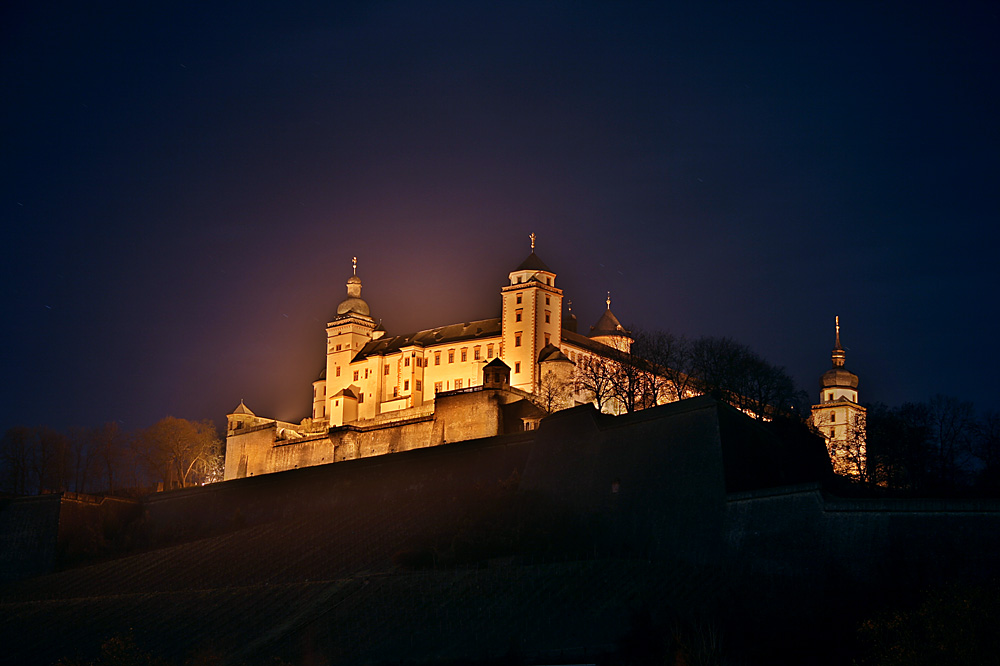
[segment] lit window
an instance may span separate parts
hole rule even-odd
[[[516,302],[517,304],[521,304],[522,302],[522,294],[518,293],[516,296]]]
[[[521,322],[522,320],[522,314],[523,310],[519,309],[515,311],[515,321],[517,322]]]
[[[515,333],[515,347],[520,347],[521,345],[521,334],[522,333],[519,332]]]
[[[435,352],[435,365],[440,365],[441,361],[441,353],[439,352]]]
[[[359,379],[359,371],[354,371],[353,375],[353,379],[354,381],[358,381]]]
[[[404,384],[403,389],[404,391],[408,391],[409,389],[409,384],[410,384],[409,380],[404,380]]]
[[[481,357],[481,350],[478,346],[473,349],[474,360],[478,361]]]
[[[468,349],[465,348],[461,349],[461,361],[466,363],[467,359],[467,350]]]
[[[455,382],[455,389],[462,389],[463,387],[463,380],[461,379],[456,379]]]
[[[515,362],[515,367],[514,371],[515,373],[519,373],[520,371],[520,362]]]
[[[488,344],[487,347],[487,359],[489,359],[493,358],[494,354],[494,345],[492,344]]]
[[[438,381],[440,382],[435,382],[434,387],[435,393],[438,393],[442,391],[442,382]]]
[[[545,323],[550,323],[551,321],[551,315],[550,311],[546,311],[545,314]]]
[[[454,350],[449,350],[448,353],[448,362],[453,364],[454,360]]]

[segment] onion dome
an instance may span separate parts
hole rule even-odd
[[[845,388],[856,389],[858,385],[858,377],[845,368],[846,354],[841,344],[839,332],[839,315],[835,319],[835,328],[836,332],[835,341],[835,345],[831,355],[832,361],[832,369],[823,374],[820,381],[820,385],[822,389],[831,388]]]
[[[353,261],[354,274],[348,278],[346,286],[348,297],[337,306],[337,315],[341,316],[349,314],[356,314],[368,317],[370,316],[370,308],[366,301],[361,298],[361,290],[362,286],[361,279],[356,275],[357,260],[354,256]]]

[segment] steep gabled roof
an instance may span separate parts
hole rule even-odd
[[[424,347],[482,338],[497,337],[501,334],[500,317],[457,324],[453,324],[399,336],[381,338],[370,342],[363,347],[352,361],[362,360],[370,356],[380,356],[399,352],[402,348],[411,346]]]

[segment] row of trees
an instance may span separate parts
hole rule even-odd
[[[768,418],[778,414],[800,413],[807,399],[784,369],[771,364],[747,346],[725,337],[703,337],[692,340],[663,331],[646,331],[636,333],[629,349],[617,349],[607,356],[584,356],[577,364],[574,385],[575,391],[591,397],[598,409],[602,411],[613,405],[622,411],[629,412],[699,394],[710,394],[757,418]]]
[[[750,348],[729,338],[709,337],[690,339],[660,331],[636,332],[630,349],[623,347],[605,356],[585,356],[578,360],[573,384],[561,387],[550,378],[543,378],[539,396],[551,403],[570,393],[587,396],[600,410],[631,412],[684,397],[708,393],[761,420],[778,416],[809,417],[809,396],[799,389],[784,369],[771,364]],[[990,493],[1000,492],[1000,415],[992,410],[978,418],[973,403],[939,395],[924,402],[892,407],[877,403],[867,406],[867,415],[859,417],[847,439],[836,443],[838,458],[852,464],[851,476],[863,482],[894,490],[916,493],[956,492],[974,487]]]
[[[867,464],[863,471],[867,481],[890,489],[920,493],[950,492],[973,488],[992,493],[1000,491],[1000,414],[992,410],[978,417],[973,403],[948,396],[936,395],[926,402],[904,404],[895,408],[879,403],[868,405],[865,423],[867,451]]]
[[[15,496],[65,491],[85,493],[132,494],[146,492],[161,483],[166,488],[190,486],[220,480],[222,475],[222,444],[214,425],[209,421],[196,422],[167,416],[149,428],[130,432],[123,430],[115,421],[93,428],[83,428],[64,433],[45,427],[15,427],[8,429],[0,442],[0,489]]]

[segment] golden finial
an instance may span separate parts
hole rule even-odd
[[[608,310],[610,310],[611,297],[610,296],[610,291],[607,292],[607,297],[606,301]]]
[[[356,256],[352,258],[353,269],[353,273],[356,277],[357,262],[357,258]]]
[[[835,331],[836,335],[835,348],[840,349],[841,345],[839,332],[840,332],[839,320],[839,316],[835,316]]]
[[[531,248],[532,252],[533,252],[535,248],[535,244],[536,236],[533,232],[530,234]]]

